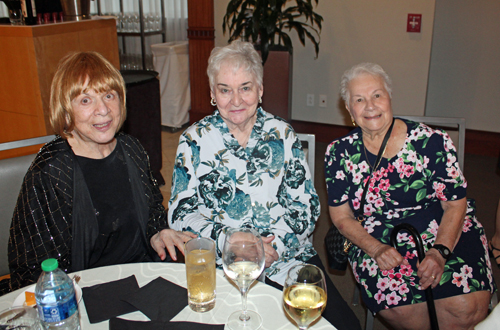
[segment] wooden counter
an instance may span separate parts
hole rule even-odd
[[[100,53],[119,69],[119,53],[115,19],[93,19],[77,22],[69,22],[31,26],[22,26],[0,25],[0,44],[2,48],[0,55],[0,143],[53,134],[48,120],[50,91],[50,85],[60,59],[70,52],[79,51],[96,51]],[[39,147],[19,152],[5,151],[0,153],[0,159],[18,155],[32,153],[38,151]]]

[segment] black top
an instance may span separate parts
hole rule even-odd
[[[143,242],[144,238],[141,231],[132,194],[132,190],[123,151],[118,143],[113,152],[107,157],[103,159],[93,159],[77,156],[78,162],[82,170],[91,197],[99,227],[99,235],[92,250],[89,266],[93,268],[106,265],[134,262],[148,261],[147,242]]]

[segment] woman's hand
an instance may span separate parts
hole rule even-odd
[[[161,260],[165,260],[166,256],[165,248],[167,249],[170,256],[175,262],[177,259],[175,248],[176,246],[184,255],[184,243],[197,236],[196,234],[189,232],[179,232],[172,229],[163,229],[152,237],[150,241],[151,246],[157,253]]]
[[[453,250],[461,235],[467,208],[467,201],[465,197],[461,199],[453,201],[441,201],[441,205],[444,211],[434,244],[442,244]],[[424,290],[430,286],[434,289],[439,283],[443,274],[446,261],[436,249],[429,249],[426,254],[422,262],[418,266],[417,274],[420,279],[420,286]]]
[[[279,257],[278,253],[276,251],[271,244],[275,237],[274,234],[273,236],[263,237],[262,238],[264,248],[265,256],[265,268],[267,268],[271,266],[273,262],[277,261]]]
[[[441,255],[436,249],[430,249],[426,254],[422,262],[418,266],[417,274],[420,279],[420,285],[423,291],[424,290],[431,286],[431,288],[435,288],[439,283],[444,272],[445,260]]]
[[[402,257],[400,253],[394,248],[386,244],[380,243],[373,250],[371,254],[372,258],[376,261],[378,265],[381,270],[389,270],[397,266],[402,265],[409,265],[408,261]]]

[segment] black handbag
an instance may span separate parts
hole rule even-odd
[[[347,270],[348,253],[352,243],[343,236],[335,225],[333,223],[326,235],[324,241],[327,251],[328,261],[330,268],[341,271]],[[381,160],[386,148],[388,140],[391,134],[394,124],[394,118],[389,129],[386,133],[377,157],[373,171],[371,171],[364,187],[359,209],[358,210],[359,214],[355,215],[356,218],[360,224],[364,221],[364,217],[363,213],[366,195],[371,177],[372,173],[376,170]]]
[[[344,252],[344,246],[346,239],[340,232],[333,223],[326,235],[324,240],[327,251],[328,261],[330,268],[337,270],[342,271],[346,270],[347,266],[347,253]]]

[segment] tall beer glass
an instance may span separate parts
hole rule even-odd
[[[185,243],[185,257],[188,297],[188,303],[191,309],[196,312],[205,312],[213,309],[215,305],[216,291],[215,255],[215,243],[212,239],[197,237]]]

